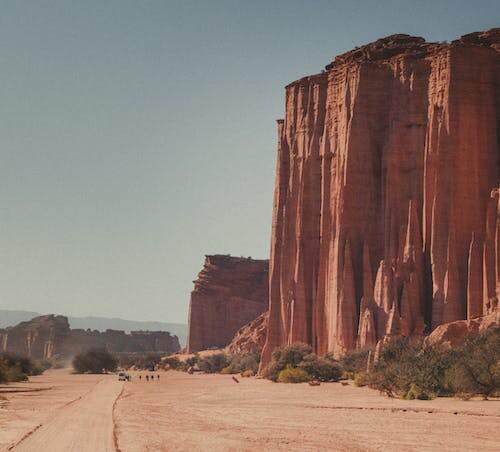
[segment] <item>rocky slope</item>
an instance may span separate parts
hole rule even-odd
[[[330,350],[339,355],[358,346],[372,346],[386,334],[421,335],[446,322],[469,319],[495,311],[498,301],[500,264],[498,206],[500,123],[500,29],[467,35],[451,43],[428,43],[422,38],[396,34],[338,56],[322,73],[301,79],[286,87],[285,119],[278,121],[278,150],[270,265],[270,313],[268,335],[263,355],[264,364],[275,346],[296,341],[309,342],[319,354]]]
[[[92,347],[103,347],[113,352],[151,352],[155,351],[171,353],[180,350],[179,342],[177,336],[172,336],[167,332],[133,331],[129,334],[116,330],[107,330],[103,332],[70,328],[67,317],[62,316],[44,315],[5,329],[0,329],[0,352],[7,352],[18,353],[36,359],[47,359],[56,356],[68,357]]]
[[[207,255],[205,259],[204,266],[194,284],[190,299],[187,350],[190,353],[210,348],[226,347],[230,342],[237,330],[256,318],[268,308],[268,261],[222,255]]]
[[[265,343],[268,325],[269,314],[267,310],[264,313],[237,331],[231,342],[226,349],[229,354],[233,355],[253,353],[261,353]]]

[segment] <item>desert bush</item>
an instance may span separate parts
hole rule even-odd
[[[253,374],[257,373],[259,365],[260,359],[260,355],[256,353],[249,353],[247,354],[233,355],[229,357],[229,364],[222,371],[222,373],[229,374],[233,374],[242,373],[249,370],[253,372]]]
[[[369,375],[365,372],[358,372],[356,373],[355,374],[354,381],[354,385],[358,387],[363,387],[368,385],[370,380],[369,379]]]
[[[305,357],[311,354],[312,350],[311,346],[301,343],[297,343],[290,345],[276,348],[273,352],[271,361],[267,367],[263,371],[263,376],[273,381],[278,381],[278,379],[280,372],[288,367],[298,367]]]
[[[338,362],[330,355],[323,357],[319,357],[312,352],[312,348],[308,345],[300,343],[290,345],[278,348],[273,352],[271,363],[263,370],[263,376],[273,381],[281,381],[280,376],[284,370],[285,379],[288,374],[295,375],[290,369],[301,369],[310,378],[321,381],[338,381],[342,374],[342,370]],[[300,371],[298,374],[303,375]]]
[[[412,384],[409,390],[405,396],[405,399],[410,400],[416,400],[414,399],[423,400],[428,400],[432,397],[426,392],[421,389],[418,385],[414,384]]]
[[[314,379],[324,382],[334,381],[338,381],[342,375],[342,369],[336,360],[334,360],[330,357],[319,358],[316,354],[312,353],[303,357],[303,360],[299,363],[298,367],[302,369]]]
[[[23,381],[27,380],[28,376],[39,375],[46,369],[39,365],[29,358],[24,356],[12,353],[0,353],[0,382],[10,382]]]
[[[153,353],[135,352],[131,353],[121,352],[116,354],[118,361],[119,367],[126,369],[133,367],[137,369],[153,371],[160,366],[163,353]]]
[[[194,356],[190,357],[185,360],[187,367],[191,367],[196,365],[200,359],[200,357],[198,353],[195,353]]]
[[[379,361],[370,375],[370,385],[390,396],[406,397],[414,385],[413,393],[418,389],[423,393],[427,394],[429,398],[445,392],[443,383],[446,370],[450,364],[450,353],[434,347],[423,348],[420,344],[411,344],[407,338],[395,338],[383,347]]]
[[[369,351],[368,349],[357,349],[346,354],[338,361],[343,370],[346,376],[354,379],[357,373],[366,371]]]
[[[76,373],[90,373],[99,374],[107,372],[115,372],[118,366],[118,361],[111,353],[104,349],[95,348],[78,354],[73,360],[73,367]]]
[[[4,363],[0,362],[0,384],[8,382],[7,381],[7,370],[3,364]]]
[[[228,366],[229,362],[229,358],[226,354],[221,352],[203,357],[200,357],[197,362],[197,364],[200,370],[206,373],[217,373],[221,372],[224,368]]]
[[[241,374],[242,377],[251,377],[255,375],[255,372],[252,370],[248,369],[244,371]]]
[[[485,398],[500,394],[500,328],[490,328],[482,334],[468,340],[463,347],[456,351],[453,364],[446,374],[446,381],[449,391],[463,395],[481,395]]]
[[[177,370],[181,370],[182,364],[181,366],[181,362],[177,357],[173,356],[175,357],[168,357],[163,359],[162,364],[163,366],[167,366],[171,369]]]
[[[449,350],[438,346],[424,346],[420,343],[414,344],[403,338],[395,338],[383,347],[379,361],[372,372],[367,376],[369,385],[391,396],[397,396],[412,399],[429,399],[437,396],[458,395],[464,399],[472,395],[482,395],[486,397],[498,394],[500,390],[500,328],[491,328],[485,332],[467,341],[464,346]]]
[[[279,372],[278,376],[277,381],[283,383],[300,383],[307,382],[311,380],[311,376],[302,368],[298,367],[287,366],[287,367]]]

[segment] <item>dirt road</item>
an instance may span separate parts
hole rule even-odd
[[[114,438],[113,409],[115,402],[123,388],[123,382],[119,382],[115,376],[108,376],[101,379],[91,390],[80,398],[59,409],[54,416],[46,423],[37,428],[16,445],[12,450],[18,452],[30,452],[47,450],[53,452],[68,452],[72,451],[85,452],[115,451]]]

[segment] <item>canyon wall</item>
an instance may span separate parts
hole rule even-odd
[[[38,317],[26,322],[22,322],[15,326],[0,330],[0,352],[8,352],[21,354],[36,359],[48,359],[56,356],[69,357],[87,349],[96,347],[105,348],[112,352],[136,353],[145,352],[158,352],[173,353],[180,349],[178,338],[167,332],[134,331],[128,334],[123,331],[113,330],[107,330],[103,332],[70,328],[67,317],[62,316],[47,315]]]
[[[270,269],[270,313],[267,339],[262,356],[265,365],[274,347],[298,341],[309,343],[320,354],[332,351],[338,355],[357,347],[374,346],[383,336],[395,334],[418,337],[444,323],[473,318],[494,312],[498,303],[500,265],[499,234],[500,48],[500,28],[468,35],[450,43],[428,43],[422,38],[396,34],[338,56],[322,73],[300,79],[286,87],[285,119],[278,121],[278,157],[273,212]]]
[[[191,294],[189,310],[189,317],[187,351],[191,353],[205,349],[225,347],[229,344],[238,330],[264,312],[268,306],[268,261],[224,255],[206,255],[203,268],[194,282],[194,289]]]

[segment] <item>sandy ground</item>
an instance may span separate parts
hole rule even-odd
[[[119,451],[233,451],[278,450],[297,451],[322,450],[345,451],[491,451],[500,449],[500,401],[463,401],[452,399],[440,399],[429,401],[407,401],[388,399],[369,389],[335,383],[318,386],[275,384],[265,380],[240,378],[237,384],[228,375],[193,375],[177,372],[160,372],[160,379],[148,382],[134,374],[132,382],[120,383],[115,376],[70,375],[68,371],[48,371],[45,375],[33,378],[32,382],[0,387],[0,425],[0,450],[39,451],[95,451],[114,450],[117,444]]]
[[[403,451],[498,451],[500,447],[500,401],[463,401],[445,398],[429,401],[406,401],[389,399],[368,388],[358,388],[335,383],[312,387],[306,384],[296,385],[277,384],[265,380],[239,378],[240,383],[235,383],[229,375],[193,375],[177,372],[161,373],[160,381],[147,382],[136,378],[126,384],[122,395],[117,402],[115,413],[119,449],[124,452],[168,450],[183,451],[209,450],[214,451],[270,450]]]
[[[31,378],[30,382],[7,385],[0,385],[0,425],[0,450],[31,451],[86,451],[114,450],[112,412],[114,403],[123,387],[123,383],[118,382],[116,376],[73,375],[67,370],[51,370],[40,376]]]

